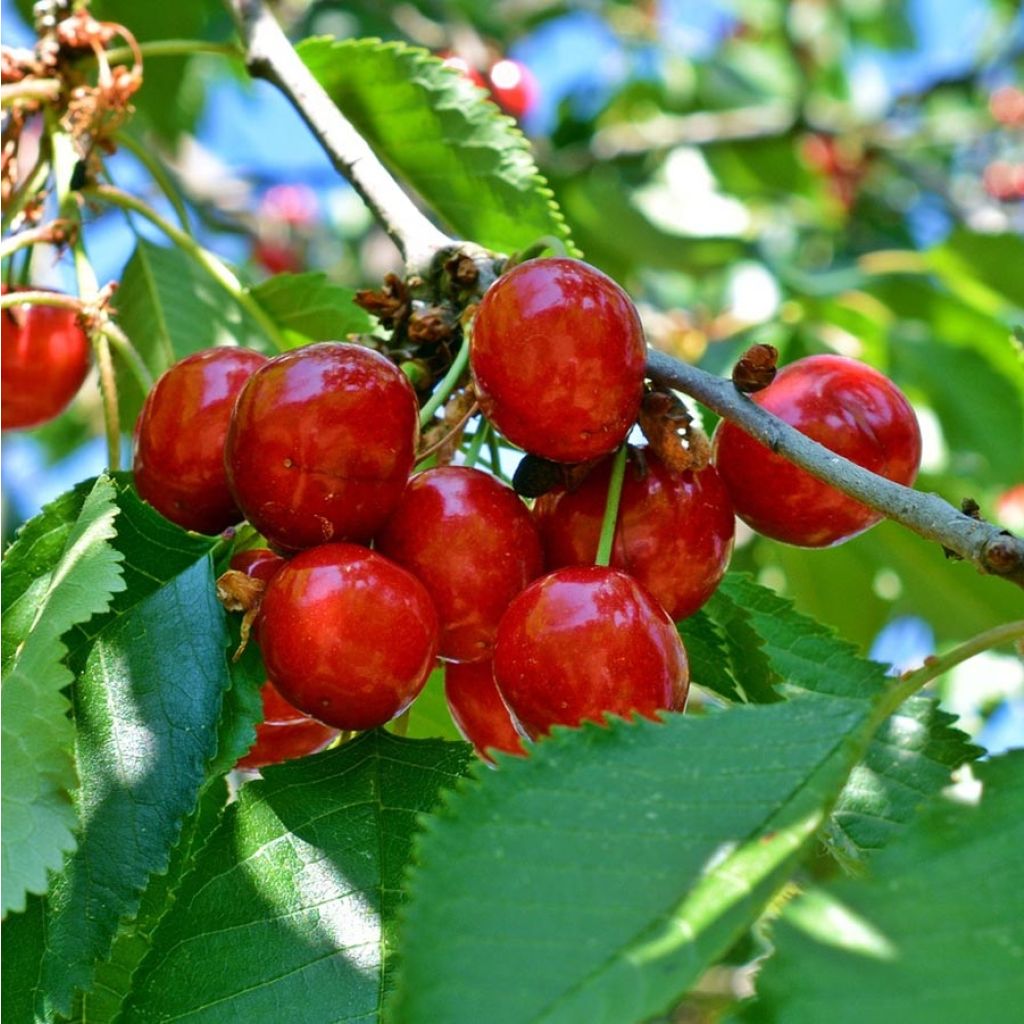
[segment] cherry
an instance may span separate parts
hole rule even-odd
[[[254,242],[252,252],[252,257],[257,264],[271,275],[282,273],[300,273],[305,267],[305,259],[299,246],[293,243],[259,239]]]
[[[382,355],[359,345],[329,342],[299,348],[274,358],[252,376],[236,403],[224,453],[230,490],[246,517],[273,545],[285,550],[297,550],[335,540],[369,541],[396,506],[412,468],[418,436],[418,405],[414,390],[405,375]]]
[[[536,79],[527,67],[518,61],[506,58],[495,62],[489,70],[488,77],[491,93],[496,103],[508,114],[518,120],[530,111],[536,103],[539,91]]]
[[[641,402],[645,359],[645,342],[639,318],[626,293],[607,276],[582,261],[565,258],[527,260],[499,278],[483,298],[474,321],[470,360],[477,393],[484,414],[510,441],[537,455],[565,463],[581,462],[611,452],[620,445],[635,420]]]
[[[445,51],[438,54],[442,59],[444,66],[452,68],[460,73],[476,86],[483,89],[487,88],[483,75],[464,58],[456,54]]]
[[[317,721],[285,701],[270,682],[262,686],[263,721],[256,726],[256,739],[254,745],[236,764],[237,768],[251,769],[259,768],[315,753],[325,748],[338,736],[339,731]]]
[[[439,654],[448,660],[469,662],[491,658],[498,623],[512,598],[543,571],[540,540],[528,510],[512,489],[488,474],[474,468],[450,466],[430,469],[412,478],[394,514],[376,538],[375,547],[414,574],[426,586],[438,611],[442,629]]]
[[[921,457],[921,436],[914,412],[902,392],[880,372],[853,360],[829,354],[803,358],[781,369],[773,382],[750,399],[824,446],[875,473],[907,486],[914,482]],[[773,452],[729,422],[721,422],[713,438],[713,458],[740,517],[759,533],[794,545],[820,547],[838,544],[860,533],[880,520],[882,515],[819,480]]]
[[[626,716],[633,712],[652,718],[660,710],[683,710],[689,685],[688,665],[684,647],[668,615],[641,584],[619,570],[596,566],[563,568],[538,579],[514,599],[499,626],[494,659],[494,676],[500,692],[518,724],[531,737],[547,733],[554,724],[576,726],[584,720],[601,721],[604,713]]]
[[[436,656],[439,631],[437,613],[424,586],[408,572],[380,554],[354,544],[332,543],[307,550],[290,559],[272,578],[263,597],[259,619],[259,640],[268,676],[288,703],[326,723],[347,730],[366,730],[385,724],[406,709],[422,689]]]
[[[464,738],[473,745],[480,756],[489,761],[494,761],[487,750],[495,749],[514,754],[526,754],[523,741],[516,728],[494,681],[492,661],[487,660],[471,663],[450,663],[446,665],[444,679],[446,700],[453,720]]]
[[[0,406],[3,429],[22,429],[40,425],[54,418],[68,406],[87,375],[90,363],[90,348],[88,338],[78,323],[75,311],[69,309],[28,304],[4,309],[2,317],[2,400]],[[7,293],[8,287],[4,285],[1,292]]]
[[[264,583],[268,582],[286,562],[284,558],[267,548],[255,548],[234,553],[230,561],[230,568],[243,573]]]
[[[235,398],[251,375],[269,361],[265,356],[242,347],[221,347],[199,351],[179,361],[162,374],[146,398],[135,425],[134,479],[139,495],[171,521],[184,528],[210,534],[217,533],[243,518],[229,491],[224,465],[225,442]]]
[[[734,518],[730,497],[713,465],[699,471],[673,472],[649,449],[640,450],[626,468],[610,564],[632,575],[658,600],[674,621],[686,617],[702,606],[718,586],[730,560],[734,530]],[[611,469],[611,458],[596,466],[577,489],[548,494],[539,499],[533,510],[545,549],[546,568],[593,563],[597,552]]]

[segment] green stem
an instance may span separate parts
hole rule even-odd
[[[495,431],[492,429],[488,431],[486,442],[488,446],[490,468],[493,474],[501,480],[509,482],[507,477],[501,468],[500,447]]]
[[[961,663],[986,650],[1016,641],[1024,641],[1024,619],[997,626],[977,635],[942,655],[929,658],[922,667],[901,677],[884,696],[877,707],[873,716],[876,727],[893,713],[899,706],[929,683]]]
[[[95,273],[87,255],[82,238],[80,211],[76,194],[69,188],[79,158],[73,139],[57,127],[55,115],[47,114],[47,126],[52,148],[56,187],[60,216],[79,224],[72,248],[79,297],[87,306],[95,301],[99,288]],[[100,380],[108,455],[108,467],[112,473],[121,469],[121,447],[120,418],[116,380],[108,339],[100,329],[91,329],[90,334]]]
[[[624,443],[615,454],[610,475],[608,490],[595,564],[606,568],[610,563],[615,531],[625,472],[628,446]]]
[[[152,375],[136,349],[124,331],[118,326],[109,320],[102,328],[104,334],[111,346],[124,361],[127,367],[144,393],[148,394],[154,383]]]
[[[176,57],[191,56],[203,54],[216,55],[243,59],[244,55],[239,47],[233,43],[218,43],[201,40],[177,39],[170,39],[143,42],[139,44],[139,49],[144,59],[158,57]],[[131,62],[135,58],[131,48],[127,46],[108,49],[105,55],[108,63],[112,65]],[[83,58],[83,63],[90,61],[95,62],[95,57]]]
[[[32,290],[27,290],[0,296],[0,309],[18,305],[36,305],[68,309],[81,313],[84,309],[85,305],[80,298],[62,293]]]
[[[35,196],[44,185],[50,169],[50,157],[48,146],[43,142],[40,146],[39,153],[35,164],[23,183],[12,196],[9,202],[5,205],[2,216],[2,230],[5,234],[15,219],[21,212],[30,199]]]
[[[468,364],[469,356],[469,336],[465,334],[461,346],[448,371],[429,399],[422,408],[420,414],[420,426],[424,427],[429,424],[437,410],[442,406],[456,386]]]
[[[181,227],[188,235],[192,236],[187,209],[178,191],[162,163],[154,156],[152,152],[127,133],[122,131],[117,138],[118,143],[134,155],[150,175],[162,193],[172,205]]]
[[[468,467],[473,467],[478,459],[484,442],[490,432],[490,423],[481,417],[481,420],[465,454],[464,464]]]
[[[83,190],[83,194],[120,208],[138,213],[164,233],[172,242],[188,254],[208,272],[249,314],[257,323],[278,350],[285,351],[289,346],[275,323],[265,312],[226,264],[217,257],[197,243],[195,239],[172,225],[141,200],[115,187],[106,185],[96,185]]]

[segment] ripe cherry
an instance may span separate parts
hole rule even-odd
[[[366,730],[385,724],[406,709],[422,689],[436,656],[439,631],[437,613],[424,586],[407,571],[381,555],[355,544],[326,544],[297,554],[273,576],[264,594],[259,619],[259,641],[268,676],[287,701],[313,717],[341,729]]]
[[[456,54],[447,51],[443,51],[437,55],[442,58],[444,66],[452,68],[460,73],[477,87],[485,89],[487,88],[483,75],[464,58]]]
[[[266,584],[286,562],[284,558],[267,548],[255,548],[234,553],[230,561],[230,568],[243,573]]]
[[[633,576],[658,600],[674,621],[691,614],[704,604],[717,587],[728,566],[733,543],[734,519],[730,497],[713,465],[700,471],[672,472],[650,449],[642,449],[626,467],[610,564]],[[546,567],[550,570],[569,565],[592,564],[596,556],[611,471],[611,458],[595,467],[577,489],[548,494],[539,499],[533,510],[544,546]]]
[[[625,292],[603,273],[581,261],[563,258],[529,260],[500,277],[484,296],[474,321],[470,359],[477,393],[484,414],[511,441],[538,456],[573,464],[612,452],[622,442],[636,418],[642,395],[646,347],[639,317]]]
[[[865,365],[840,356],[821,355],[804,358],[782,368],[771,385],[751,396],[752,400],[829,449],[886,478],[905,485],[914,483],[921,456],[921,436],[914,412],[904,395],[887,377]],[[868,529],[882,518],[880,514],[824,483],[773,452],[729,422],[721,422],[713,438],[713,458],[740,517],[759,533],[794,545],[820,547],[838,544]]]
[[[237,400],[226,445],[225,459],[230,490],[249,522],[274,545],[285,550],[298,550],[331,541],[348,540],[368,542],[397,504],[411,471],[418,437],[418,402],[407,377],[381,354],[357,345],[329,342],[307,346],[279,355],[253,375]]]
[[[236,764],[237,768],[254,769],[309,755],[325,748],[338,736],[339,731],[310,717],[284,700],[271,683],[267,682],[262,686],[263,721],[256,726],[256,739],[254,745]]]
[[[8,306],[2,313],[2,401],[0,405],[3,429],[22,429],[40,425],[54,418],[64,410],[74,397],[88,373],[90,348],[88,338],[78,323],[75,310],[37,305]],[[4,284],[2,292],[10,290]]]
[[[491,658],[498,623],[512,598],[543,571],[540,540],[529,512],[515,492],[492,476],[474,468],[450,466],[430,469],[412,478],[394,513],[376,539],[375,548],[409,570],[426,586],[438,611],[442,630],[439,653],[445,659],[468,662]]]
[[[212,535],[243,519],[229,491],[224,465],[225,442],[235,399],[253,373],[268,362],[268,358],[245,348],[221,347],[199,351],[179,361],[162,374],[147,397],[135,425],[134,479],[139,494],[169,520],[183,527]]]
[[[528,113],[536,103],[539,91],[536,79],[527,67],[517,60],[505,58],[495,62],[489,70],[488,77],[491,93],[496,103],[508,114],[518,120]]]
[[[488,750],[495,749],[514,754],[526,754],[523,741],[498,690],[494,680],[492,662],[487,660],[471,663],[450,663],[446,665],[444,679],[446,700],[454,722],[465,739],[473,744],[480,757],[493,762]]]
[[[643,586],[621,571],[597,566],[580,566],[561,569],[537,580],[513,600],[500,625],[495,649],[494,676],[501,694],[520,727],[531,736],[546,734],[556,723],[575,727],[584,720],[601,721],[605,713],[626,716],[634,712],[653,718],[661,710],[683,710],[689,685],[687,655],[671,619]]]

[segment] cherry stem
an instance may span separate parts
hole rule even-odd
[[[0,258],[7,258],[20,249],[39,244],[59,244],[54,238],[59,235],[66,238],[66,226],[59,222],[55,221],[22,231],[5,239],[0,244]]]
[[[80,314],[84,313],[87,304],[78,297],[60,293],[45,291],[26,290],[0,295],[0,308],[5,308],[21,305],[38,305],[72,310]]]
[[[491,429],[489,421],[482,418],[473,436],[464,456],[464,466],[472,468],[478,460],[484,441],[486,440]]]
[[[139,353],[123,330],[119,326],[108,320],[101,328],[103,333],[118,356],[122,358],[125,364],[134,377],[144,394],[148,394],[154,383],[152,375]]]
[[[79,158],[74,140],[57,126],[55,114],[47,113],[47,127],[53,153],[53,162],[58,203],[60,215],[78,225],[71,244],[79,298],[87,308],[94,304],[99,291],[97,279],[85,249],[81,229],[81,218],[77,194],[70,187]],[[99,376],[107,446],[108,467],[112,473],[121,469],[121,441],[118,391],[109,342],[101,327],[94,323],[89,328],[89,336],[94,352]]]
[[[653,349],[648,351],[647,372],[652,381],[686,393],[740,428],[773,451],[819,479],[929,540],[939,543],[950,553],[973,564],[980,572],[999,576],[1024,588],[1024,541],[995,525],[964,514],[937,495],[914,490],[877,475],[827,449],[750,400],[728,381]]]
[[[174,184],[161,161],[157,159],[151,151],[126,132],[120,132],[117,137],[118,144],[126,149],[141,163],[174,210],[182,230],[192,237],[192,232],[187,209],[179,191]]]
[[[595,561],[596,565],[606,567],[610,565],[615,532],[616,528],[627,459],[627,446],[624,442],[617,451],[613,459],[599,542]]]
[[[262,0],[223,0],[233,17],[245,48],[246,67],[252,77],[265,79],[282,91],[303,119],[336,168],[353,186],[399,249],[410,274],[427,275],[439,252],[456,247],[455,241],[435,227],[386,168],[363,137],[342,113],[302,61]]]
[[[989,649],[1007,644],[1024,642],[1024,620],[1017,620],[994,627],[973,637],[942,655],[929,657],[920,668],[904,674],[886,694],[875,711],[874,718],[878,725],[887,718],[905,701],[929,683],[970,658]]]
[[[486,440],[488,447],[490,468],[493,474],[501,480],[507,483],[509,482],[509,478],[503,470],[501,464],[501,454],[500,447],[496,433],[492,428],[488,433]]]
[[[289,346],[275,323],[265,312],[226,264],[199,244],[194,238],[175,227],[158,214],[145,202],[113,186],[107,185],[95,185],[83,190],[83,194],[123,209],[138,213],[159,229],[176,245],[188,254],[241,305],[257,323],[274,346],[280,351],[286,350]]]
[[[245,56],[236,43],[218,43],[202,40],[180,39],[144,41],[138,44],[138,50],[144,59],[167,57],[187,57],[199,55],[210,55],[241,59]],[[107,50],[104,54],[109,65],[128,63],[135,61],[135,55],[130,46],[121,46]],[[95,57],[91,55],[82,62],[95,61]]]
[[[39,153],[35,164],[23,182],[4,206],[2,217],[2,229],[5,233],[30,200],[43,188],[50,170],[50,156],[48,147],[44,142],[40,147]]]
[[[469,339],[466,335],[456,356],[447,372],[429,399],[423,406],[420,412],[420,424],[421,428],[429,425],[438,409],[443,405],[457,385],[468,364],[469,356]]]
[[[41,79],[32,77],[0,87],[0,106],[5,108],[23,101],[52,101],[58,99],[64,84],[58,79]]]

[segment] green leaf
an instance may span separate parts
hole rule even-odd
[[[312,341],[343,340],[351,333],[365,333],[372,330],[374,323],[366,312],[354,304],[355,292],[331,282],[324,273],[304,273],[300,274],[278,274],[259,284],[251,290],[251,295],[280,328],[301,336],[303,343]]]
[[[185,356],[217,345],[236,344],[262,351],[271,351],[270,343],[256,322],[204,269],[179,249],[159,246],[140,238],[123,272],[117,295],[118,320],[154,377]],[[119,358],[115,357],[122,421],[129,429],[133,426],[144,397],[134,378]]]
[[[224,777],[212,780],[202,791],[198,807],[183,827],[181,838],[175,848],[167,871],[152,878],[143,896],[136,918],[119,933],[109,958],[98,967],[92,990],[82,998],[78,1014],[73,1017],[74,1024],[107,1024],[114,1021],[131,989],[134,972],[150,949],[155,929],[174,901],[183,877],[191,869],[195,856],[210,837],[220,820],[226,804],[228,795]]]
[[[474,781],[450,797],[418,842],[402,929],[402,962],[391,1018],[399,1024],[480,1022],[618,1022],[643,1019],[665,1008],[738,938],[782,882],[823,819],[824,810],[840,788],[857,749],[848,740],[867,719],[867,709],[858,702],[809,696],[768,706],[742,705],[709,717],[670,716],[664,723],[611,721],[608,726],[563,730],[534,746],[528,759],[499,758],[499,770],[476,769]]]
[[[857,869],[889,838],[912,819],[921,801],[947,784],[952,770],[979,752],[953,724],[952,717],[938,710],[935,700],[915,698],[905,703],[882,727],[867,748],[863,762],[855,768],[836,805],[827,835],[832,852],[849,871]],[[783,683],[781,690],[787,694],[812,693],[842,695],[870,704],[890,685],[882,665],[859,658],[852,645],[836,637],[832,630],[795,611],[791,603],[739,573],[729,573],[720,588],[723,598],[746,610],[751,628],[762,638],[764,652]]]
[[[227,636],[222,610],[216,600],[210,561],[204,557],[131,608],[112,617],[92,641],[74,691],[78,762],[81,784],[77,802],[84,829],[76,851],[51,889],[47,910],[47,946],[41,969],[42,1005],[69,1013],[74,992],[90,986],[95,963],[107,957],[121,920],[133,917],[151,875],[166,870],[185,818],[192,812],[216,748],[223,695],[230,682],[226,661]]]
[[[1024,239],[1014,233],[982,234],[959,227],[941,245],[929,251],[928,262],[941,276],[951,290],[977,305],[995,312],[1003,304],[1024,310],[1024,283],[1018,269],[1024,262]],[[995,294],[994,300],[977,286],[979,285]]]
[[[775,929],[775,954],[763,967],[758,983],[759,999],[741,1017],[750,1024],[784,1021],[788,1024],[843,1024],[867,1021],[899,1021],[903,1024],[961,1024],[965,1021],[1008,1021],[1016,1018],[1024,1001],[1024,972],[1020,969],[1024,942],[1024,890],[1020,883],[1020,852],[1024,844],[1024,753],[1018,751],[973,769],[984,786],[980,804],[959,803],[946,797],[933,799],[919,819],[873,861],[870,877],[860,880],[845,879],[807,893],[787,907]]]
[[[64,854],[76,846],[72,831],[78,820],[70,797],[77,781],[73,755],[74,733],[68,717],[69,703],[61,692],[74,678],[63,662],[68,650],[60,638],[73,627],[108,609],[114,592],[124,589],[119,554],[109,543],[115,532],[115,488],[107,476],[97,479],[69,530],[63,517],[73,505],[58,503],[39,514],[5,560],[15,576],[15,588],[24,587],[26,572],[40,573],[4,611],[5,675],[2,692],[3,911],[23,909],[26,892],[43,893],[47,888],[47,873],[59,868]],[[66,536],[57,560],[53,538]]]
[[[503,115],[465,77],[424,50],[397,43],[363,40],[311,39],[298,45],[300,57],[339,107],[388,164],[460,235],[494,251],[509,252],[524,249],[545,235],[563,239],[572,251],[568,229],[547,185],[535,167],[527,141],[511,120]]]
[[[284,1007],[301,1008],[302,1021],[376,1020],[392,963],[392,926],[417,815],[434,807],[440,790],[451,785],[470,757],[467,745],[403,740],[377,730],[331,751],[264,771],[264,780],[246,784],[180,889],[176,904],[155,932],[152,951],[140,967],[124,1018],[137,1023],[180,1017],[215,1022],[278,1020]]]

